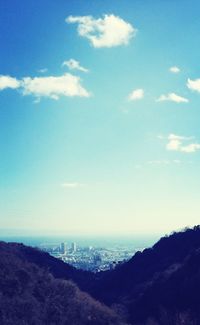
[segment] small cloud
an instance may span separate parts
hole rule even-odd
[[[151,160],[153,161],[148,161],[147,164],[150,165],[156,166],[160,165],[164,165],[181,164],[181,161],[179,160]]]
[[[191,143],[187,144],[186,142],[190,141],[195,138],[193,137],[186,137],[173,134],[170,134],[168,137],[168,142],[166,146],[166,149],[172,151],[177,151],[187,153],[193,153],[199,150],[200,150],[200,144],[198,143]]]
[[[63,62],[62,66],[66,66],[71,70],[78,70],[83,72],[87,72],[85,73],[89,72],[89,70],[81,66],[79,62],[73,59],[69,59],[71,60],[65,61]]]
[[[48,70],[47,68],[42,68],[44,69],[39,69],[38,72],[42,74],[46,73]]]
[[[121,18],[112,14],[110,15],[105,15],[101,18],[96,19],[91,16],[70,16],[66,18],[66,22],[71,24],[75,23],[79,24],[77,29],[79,36],[83,37],[88,39],[93,47],[98,48],[106,47],[108,48],[123,45],[127,45],[130,41],[130,39],[136,35],[136,29],[129,23],[125,21]]]
[[[161,134],[156,137],[161,140],[165,139],[165,137]]]
[[[168,160],[151,160],[153,161],[148,161],[147,164],[150,165],[166,165],[170,164],[170,161]]]
[[[193,80],[189,79],[188,79],[187,83],[187,87],[191,90],[195,91],[200,92],[200,79]]]
[[[176,74],[180,72],[180,68],[177,67],[177,66],[173,66],[169,68],[169,71],[172,73]]]
[[[181,160],[176,159],[172,160],[161,159],[159,160],[153,160],[147,161],[142,164],[140,164],[141,168],[146,166],[153,167],[166,167],[175,165],[177,166],[181,164],[182,164]]]
[[[166,95],[162,95],[156,100],[157,102],[170,101],[178,103],[188,103],[189,101],[188,99],[180,96],[174,93],[170,93]]]
[[[169,140],[169,141],[166,146],[166,149],[172,151],[180,151],[181,146],[182,142],[178,139],[173,139]]]
[[[7,88],[14,89],[15,89],[19,88],[21,84],[20,81],[13,77],[6,75],[0,75],[0,91],[1,91]]]
[[[33,102],[35,104],[39,104],[41,100],[42,99],[38,97],[37,96]]]
[[[81,183],[75,182],[66,182],[68,183],[63,183],[62,182],[61,187],[66,188],[73,189],[83,187],[86,185]]]
[[[144,96],[144,90],[142,89],[138,89],[134,90],[129,94],[128,99],[129,101],[133,101],[142,99]]]
[[[44,97],[48,97],[57,100],[62,96],[71,97],[77,96],[82,97],[90,97],[91,94],[81,85],[81,79],[78,77],[68,73],[64,74],[65,75],[54,77],[56,76],[38,77],[31,78],[29,77],[23,78],[21,83],[23,95],[33,95],[38,98]]]
[[[184,146],[181,147],[181,151],[187,153],[192,153],[198,151],[196,150],[200,150],[200,144],[196,143],[194,143]]]
[[[174,134],[170,134],[168,137],[169,140],[182,140],[180,141],[185,140],[189,140],[194,139],[194,137],[190,137],[182,136]]]

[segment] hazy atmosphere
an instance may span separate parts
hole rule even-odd
[[[83,1],[49,0],[37,1],[0,0],[0,190],[0,223],[3,234],[51,234],[56,233],[98,235],[161,234],[199,223],[200,164],[200,32],[200,1],[155,1],[125,0]]]

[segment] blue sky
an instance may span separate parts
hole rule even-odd
[[[45,0],[40,2],[32,1],[0,0],[0,7],[0,171],[0,220],[2,229],[15,229],[23,233],[31,233],[109,234],[162,233],[199,223],[200,163],[200,130],[199,126],[200,112],[200,51],[199,46],[200,38],[199,1],[153,1],[103,0],[61,1]]]

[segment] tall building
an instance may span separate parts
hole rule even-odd
[[[94,255],[94,263],[96,266],[100,266],[102,261],[101,255],[97,253]]]
[[[74,254],[76,252],[77,248],[77,246],[75,242],[74,241],[71,245],[71,250]]]
[[[67,253],[67,244],[63,242],[60,244],[60,250],[61,254],[66,255]]]

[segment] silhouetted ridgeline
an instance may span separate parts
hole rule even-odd
[[[0,325],[39,325],[43,324],[58,325],[82,325],[106,325],[123,324],[113,311],[93,299],[88,295],[80,291],[76,285],[71,282],[66,280],[56,279],[48,272],[45,269],[47,265],[48,255],[34,249],[17,244],[8,244],[1,242],[0,245]],[[50,269],[58,264],[58,271],[60,262],[50,257],[49,261],[50,265]],[[40,264],[42,257],[47,259],[43,261],[45,268],[38,267],[36,263]],[[74,270],[70,267],[66,266],[67,273],[73,274]],[[29,262],[33,259],[34,263]]]
[[[162,238],[150,249],[145,249],[142,253],[138,252],[134,256],[129,262],[123,264],[114,270],[102,273],[94,286],[92,294],[97,298],[105,302],[109,305],[118,303],[126,307],[129,315],[129,320],[132,324],[185,325],[200,325],[200,227],[198,226],[193,229],[188,229],[182,232],[172,234],[171,236]]]
[[[59,324],[73,325],[90,324],[123,324],[112,310],[113,309],[125,319],[127,324],[140,325],[200,325],[200,226],[193,228],[160,239],[152,248],[136,253],[130,261],[121,265],[114,270],[94,274],[77,270],[43,252],[23,245],[0,243],[0,324],[21,324]],[[85,290],[96,299],[108,305],[111,309],[99,303],[88,295],[81,292],[69,279],[73,280],[80,288]]]

